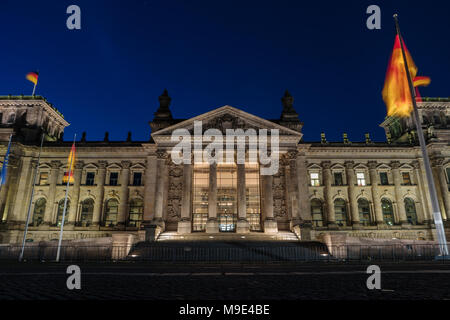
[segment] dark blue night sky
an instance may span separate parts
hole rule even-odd
[[[87,131],[87,140],[102,140],[105,131],[109,131],[111,140],[125,140],[128,131],[133,131],[133,140],[148,140],[150,131],[148,124],[158,106],[158,97],[166,87],[172,98],[172,114],[178,118],[188,118],[227,104],[265,118],[279,118],[281,111],[281,97],[287,88],[295,98],[295,106],[304,124],[305,141],[319,141],[321,131],[326,132],[328,140],[341,140],[342,132],[348,132],[351,141],[362,141],[365,132],[370,132],[374,140],[384,141],[384,132],[378,125],[384,120],[386,110],[381,95],[385,74],[395,35],[392,13],[398,12],[405,41],[419,69],[419,74],[432,77],[431,87],[421,89],[422,96],[441,97],[450,96],[450,43],[448,36],[450,29],[450,3],[446,1],[248,1],[177,1],[167,0],[77,1],[42,1],[0,0],[0,22],[2,33],[0,95],[15,94],[31,94],[32,84],[25,79],[26,73],[38,69],[41,77],[36,93],[44,96],[60,110],[72,125],[65,130],[65,140],[70,140],[75,132],[80,136],[82,131]],[[66,28],[66,8],[73,3],[79,5],[82,12],[82,31],[71,31]],[[366,28],[366,8],[372,4],[380,5],[382,15],[382,29],[371,31]]]

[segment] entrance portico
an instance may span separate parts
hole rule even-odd
[[[176,171],[178,167],[182,174],[180,187],[179,217],[169,214],[177,211],[173,206],[177,197],[175,185],[178,177],[174,176],[172,181],[159,181],[156,186],[155,213],[153,222],[166,231],[177,231],[178,235],[193,233],[218,234],[230,233],[245,234],[258,232],[277,233],[279,229],[277,220],[282,221],[283,228],[297,224],[299,220],[299,188],[295,185],[286,195],[277,193],[278,198],[288,198],[282,203],[291,207],[289,216],[277,217],[274,213],[274,180],[286,179],[285,168],[287,154],[297,154],[297,145],[302,135],[301,133],[271,121],[260,118],[229,106],[225,106],[194,118],[187,120],[157,131],[151,135],[156,144],[159,176],[163,170]],[[230,149],[225,139],[220,140],[224,151],[223,161],[202,161],[198,162],[196,152],[202,155],[211,147],[211,141],[217,144],[216,138],[200,140],[200,152],[197,148],[199,141],[195,126],[199,122],[203,123],[201,134],[205,136],[211,135],[211,129],[215,135],[220,134],[226,135],[229,131],[241,130],[244,134],[245,149]],[[194,135],[188,139],[194,154],[189,156],[191,163],[175,163],[172,152],[181,139],[175,134],[181,130]],[[273,174],[262,174],[275,164],[266,161],[263,165],[260,159],[251,156],[250,143],[258,147],[261,129],[266,135],[266,155],[272,154],[270,159],[276,159],[276,169]],[[298,181],[296,169],[289,178],[293,187]],[[238,162],[239,154],[243,150],[245,162]],[[275,149],[274,138],[271,130],[276,130],[277,145]],[[229,161],[230,152],[234,161]],[[252,137],[252,132],[258,133]],[[267,138],[267,131],[271,132]],[[182,159],[187,159],[183,154]],[[283,219],[289,219],[283,223]]]

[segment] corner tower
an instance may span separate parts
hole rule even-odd
[[[0,141],[8,141],[10,134],[13,134],[15,141],[26,143],[38,143],[40,140],[41,133],[45,133],[45,141],[58,141],[62,140],[64,130],[69,124],[58,110],[42,96],[0,96]]]

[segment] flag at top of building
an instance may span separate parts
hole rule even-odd
[[[5,155],[3,164],[0,176],[0,186],[1,186],[6,183],[7,170],[8,166],[8,162],[9,158],[12,135],[10,135],[10,137],[6,153]]]
[[[74,181],[74,177],[73,175],[75,163],[75,143],[73,143],[68,159],[68,171],[64,173],[63,183],[67,183],[70,176],[70,183],[73,183]]]
[[[400,37],[396,35],[393,51],[391,56],[386,75],[382,96],[387,108],[387,116],[409,117],[413,110],[412,99],[409,88],[407,76],[400,43]],[[427,86],[432,80],[428,77],[417,77],[418,70],[403,40],[403,45],[405,50],[405,54],[410,74],[416,89],[416,94],[419,98],[417,87],[420,86]]]

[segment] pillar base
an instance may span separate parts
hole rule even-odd
[[[239,219],[237,222],[236,234],[237,233],[249,233],[250,231],[250,227],[249,222],[245,219]]]
[[[410,223],[406,221],[401,221],[403,222],[400,222],[402,230],[403,229],[411,229],[411,225]]]
[[[301,224],[301,222],[299,218],[293,218],[290,222],[290,229],[292,229],[296,226]]]
[[[177,232],[180,234],[187,234],[191,233],[192,228],[190,220],[181,220],[183,221],[179,221],[178,224]]]
[[[339,229],[337,224],[334,222],[330,222],[327,224],[327,228],[330,230],[337,230]]]
[[[272,219],[266,219],[264,222],[264,233],[274,234],[278,233],[278,225],[276,220]]]
[[[153,219],[151,223],[158,226],[159,227],[160,227],[162,233],[165,229],[165,223],[163,219],[161,218],[155,218],[157,219]]]
[[[358,222],[354,222],[352,225],[352,229],[357,230],[363,229],[363,226]]]
[[[384,222],[377,222],[377,229],[388,229],[388,225]]]
[[[206,233],[218,233],[219,231],[219,224],[216,218],[211,218],[207,220],[205,229]]]

